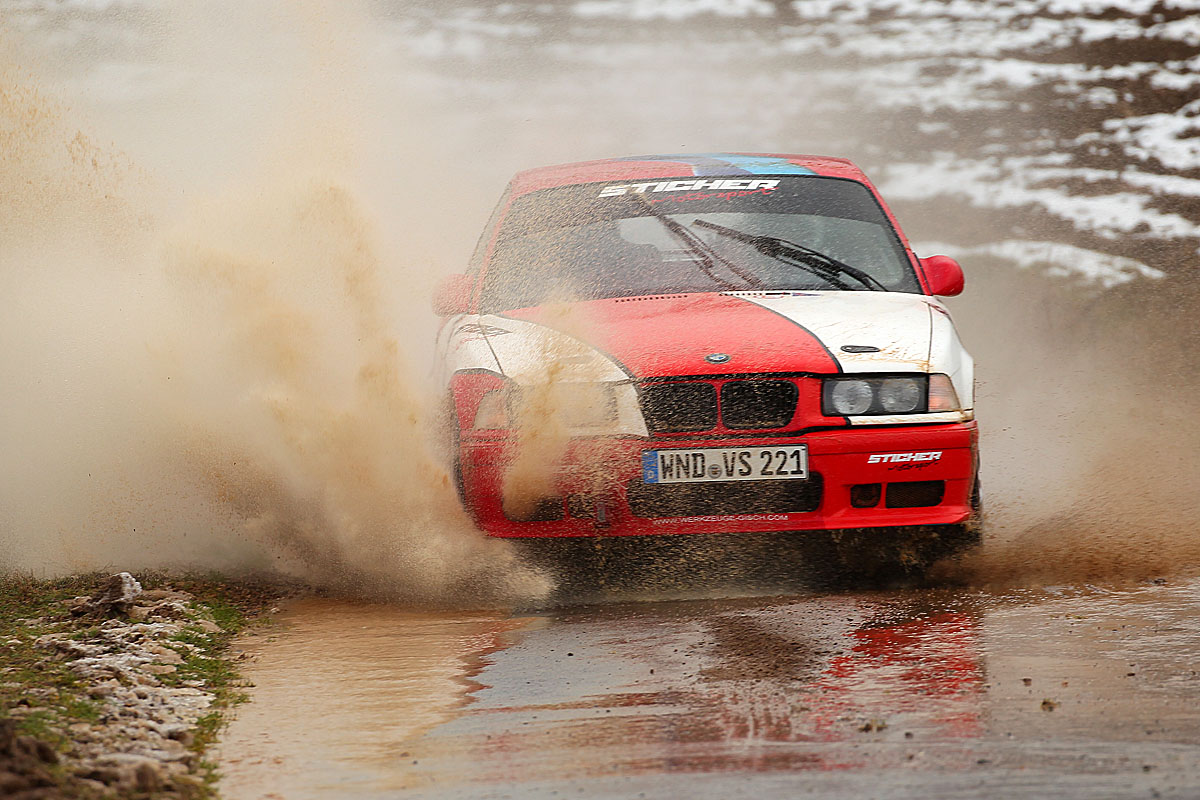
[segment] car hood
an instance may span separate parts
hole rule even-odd
[[[658,377],[801,372],[824,374],[847,372],[929,371],[934,313],[945,311],[935,299],[920,295],[886,292],[794,292],[735,292],[620,298],[542,306],[487,316],[479,320],[497,335],[487,337],[501,371],[520,382],[550,380],[611,380]]]

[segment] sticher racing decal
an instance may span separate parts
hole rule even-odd
[[[883,454],[873,454],[868,456],[867,463],[872,464],[886,463],[890,464],[897,463],[905,463],[934,462],[939,460],[942,456],[942,451],[928,451],[926,452],[910,452]]]
[[[781,156],[720,153],[707,154],[680,154],[641,156],[633,156],[614,160],[636,162],[666,162],[684,164],[692,167],[696,176],[708,176],[748,174],[760,174],[777,175],[781,174],[812,175],[818,174],[813,170],[795,163],[791,159]]]
[[[695,192],[684,194],[665,194],[661,196],[649,198],[648,203],[655,204],[669,202],[682,203],[700,200],[715,199],[728,200],[750,196],[758,194],[769,195],[774,191],[774,187],[762,187],[752,190],[738,190],[722,192]]]
[[[708,180],[702,179],[657,181],[629,184],[622,184],[606,186],[599,192],[598,197],[609,197],[630,194],[644,194],[670,192],[711,192],[710,196],[736,192],[769,194],[779,185],[780,181],[771,179],[732,179],[727,178]]]

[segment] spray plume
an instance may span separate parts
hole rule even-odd
[[[258,164],[238,177],[141,170],[115,147],[98,147],[79,131],[71,111],[49,97],[31,72],[10,66],[0,69],[0,290],[8,307],[0,319],[4,458],[0,460],[2,567],[46,573],[92,568],[170,565],[287,569],[334,588],[414,602],[473,604],[541,597],[550,586],[500,542],[486,540],[458,507],[433,438],[435,400],[419,354],[426,346],[428,268],[389,252],[356,188],[364,111],[348,57],[355,28],[353,10],[279,4],[254,13],[238,10],[244,44],[258,32],[290,33],[273,117],[235,105],[225,110],[240,133],[251,118],[259,129],[231,165]],[[196,6],[182,6],[175,21],[181,28],[201,22]],[[177,142],[176,159],[203,143],[185,136]],[[404,292],[389,290],[388,281],[404,281]],[[199,57],[195,44],[178,58]]]

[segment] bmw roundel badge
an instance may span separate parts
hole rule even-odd
[[[705,356],[705,360],[714,364],[721,364],[726,363],[732,359],[730,355],[723,353],[713,353]]]

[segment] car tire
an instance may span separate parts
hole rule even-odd
[[[806,560],[818,585],[829,588],[843,588],[849,586],[883,586],[920,581],[934,564],[942,559],[958,555],[977,546],[981,540],[979,525],[970,522],[954,525],[918,526],[894,529],[867,529],[836,531],[809,536],[805,544]]]
[[[449,451],[451,478],[460,504],[464,509],[469,510],[466,498],[462,461],[461,442],[461,433],[453,397],[449,397],[443,408],[442,423],[447,432],[447,436],[449,443]]]

